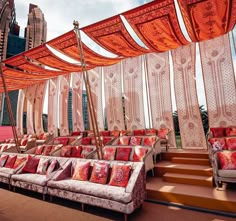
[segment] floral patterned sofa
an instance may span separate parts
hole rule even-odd
[[[133,212],[136,208],[141,207],[144,201],[146,192],[145,183],[145,173],[144,164],[141,162],[131,162],[107,161],[102,161],[87,159],[79,159],[73,158],[68,161],[64,167],[64,169],[56,173],[51,180],[47,181],[47,190],[51,200],[53,196],[67,199],[82,203],[82,209],[84,209],[84,204],[87,204],[109,209],[123,213],[125,220],[127,220],[127,216]]]
[[[53,145],[46,144],[44,145],[40,145],[32,148],[25,152],[26,154],[41,155],[48,156],[52,155],[52,153],[56,151],[61,148],[62,148],[63,144]]]

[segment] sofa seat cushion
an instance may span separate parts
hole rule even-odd
[[[8,168],[0,168],[0,177],[5,177],[10,178],[11,175],[14,174],[14,169]]]
[[[48,180],[45,175],[35,174],[29,174],[26,173],[22,174],[16,174],[12,175],[12,179],[15,180],[21,181],[24,182],[36,184],[41,186],[45,186]]]
[[[220,177],[229,178],[236,178],[236,170],[218,170],[218,173]]]
[[[94,183],[87,181],[80,181],[69,179],[65,180],[57,181],[48,181],[47,186],[53,188],[67,190],[67,191],[79,193],[93,196],[125,203],[129,203],[132,199],[132,197],[130,193],[126,193],[124,188],[123,187],[111,186],[107,184],[106,185],[95,183]]]

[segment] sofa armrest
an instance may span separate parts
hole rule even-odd
[[[149,149],[144,158],[143,157],[143,161],[145,165],[145,170],[146,172],[153,169],[154,168],[153,157],[153,150],[151,148],[147,148]]]
[[[161,140],[158,136],[157,139],[155,143],[153,145],[153,150],[155,154],[157,154],[161,153]]]

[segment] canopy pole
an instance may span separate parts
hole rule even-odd
[[[15,123],[12,110],[10,101],[9,96],[6,85],[4,75],[2,69],[2,61],[0,64],[0,73],[2,80],[2,82],[4,90],[7,106],[8,111],[11,124],[13,134],[16,146],[16,149],[19,154],[20,152],[20,150],[18,140],[17,134],[15,126]]]
[[[74,30],[76,34],[78,48],[80,56],[82,70],[83,78],[84,78],[87,95],[88,101],[88,105],[91,118],[93,131],[96,139],[95,140],[96,147],[98,158],[99,160],[103,159],[102,146],[102,144],[99,132],[97,121],[96,113],[94,107],[91,90],[90,84],[86,67],[86,64],[84,56],[81,38],[78,21],[74,21],[73,23],[74,27]]]

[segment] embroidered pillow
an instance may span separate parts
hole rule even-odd
[[[29,156],[27,160],[25,165],[24,166],[22,170],[22,173],[36,173],[36,172],[38,165],[38,164],[40,160],[40,158],[34,158],[30,156]]]
[[[127,184],[129,179],[131,168],[131,166],[129,165],[113,165],[109,185],[122,187],[126,187]]]
[[[58,160],[52,160],[50,164],[47,169],[46,174],[47,177],[53,172],[56,167],[58,162],[56,161]]]
[[[48,156],[49,156],[52,151],[52,146],[50,145],[45,145],[43,153],[43,155]]]
[[[112,137],[103,137],[103,144],[104,146],[108,144],[112,139]]]
[[[134,137],[132,136],[130,140],[130,141],[129,145],[133,146],[138,145],[140,145],[142,140],[142,137]]]
[[[73,131],[75,132],[71,132],[71,136],[78,136],[82,133],[79,131]]]
[[[3,167],[5,164],[8,158],[8,155],[1,155],[0,158],[0,167]]]
[[[109,130],[107,131],[101,131],[100,134],[102,136],[110,136],[110,131]]]
[[[148,137],[144,137],[143,140],[143,146],[153,146],[153,144],[154,144],[156,140],[156,136],[150,136]]]
[[[54,139],[54,144],[62,144],[64,146],[68,145],[69,139],[68,137],[59,137]]]
[[[8,157],[4,167],[7,168],[13,168],[15,162],[17,157],[16,155],[14,156],[9,155],[9,157]]]
[[[152,135],[154,136],[157,135],[157,130],[155,129],[146,129],[145,134],[149,136]]]
[[[81,141],[81,145],[90,145],[91,143],[91,137],[83,137]]]
[[[128,136],[122,136],[124,137],[120,137],[118,143],[118,145],[129,145],[129,143],[130,137]]]
[[[115,137],[119,137],[120,135],[120,131],[118,130],[115,130],[111,131],[111,136]]]
[[[208,140],[211,145],[212,145],[212,149],[215,151],[223,149],[223,150],[227,150],[227,148],[228,150],[227,145],[225,141],[225,138],[209,138],[209,140]]]
[[[27,158],[25,157],[17,156],[17,157],[14,163],[13,169],[15,169],[21,165],[21,164],[27,160]]]
[[[141,129],[139,130],[134,130],[133,132],[134,136],[144,136],[145,134],[145,129]]]
[[[228,150],[236,150],[236,137],[233,137],[229,138],[225,138],[226,143]]]
[[[236,152],[228,151],[224,151],[216,153],[218,154],[219,161],[221,166],[221,169],[226,170],[236,170]]]
[[[167,135],[169,131],[170,130],[166,128],[164,129],[159,129],[158,132],[158,136],[162,139],[166,139],[166,135]]]
[[[105,160],[110,160],[108,161],[113,160],[115,159],[116,147],[104,147],[103,158]]]
[[[236,127],[232,127],[230,128],[226,128],[225,131],[226,136],[236,136]]]
[[[28,139],[29,138],[23,138],[21,141],[20,145],[22,146],[26,146]]]
[[[39,145],[41,146],[37,146],[35,149],[34,154],[37,155],[41,155],[43,151],[45,146],[43,145]]]
[[[73,146],[71,150],[71,157],[81,158],[82,146]]]
[[[49,159],[41,158],[38,165],[36,173],[38,174],[45,175],[46,173],[49,162]]]
[[[76,164],[72,177],[72,179],[77,180],[88,181],[89,171],[90,166],[90,162],[79,162],[79,160]]]
[[[117,147],[117,149],[116,160],[125,161],[129,161],[131,150],[132,152],[132,148],[126,147],[128,148],[123,147],[125,148]]]
[[[68,143],[68,145],[72,145],[76,140],[76,137],[70,137]]]
[[[82,147],[81,158],[86,158],[89,153],[93,151],[93,148],[91,147],[86,147],[84,146]]]
[[[63,146],[60,144],[58,145],[53,145],[51,146],[49,154],[57,150]]]
[[[106,184],[108,176],[109,168],[109,164],[104,162],[99,162],[101,163],[94,163],[91,176],[90,179],[90,181],[95,183]]]
[[[219,127],[217,128],[210,128],[210,130],[212,133],[213,137],[224,137],[225,135],[225,128]]]
[[[142,161],[148,151],[148,149],[143,147],[135,147],[132,159],[132,161],[137,162],[138,162]]]
[[[70,157],[71,155],[71,146],[65,146],[61,148],[60,155],[62,157]]]

